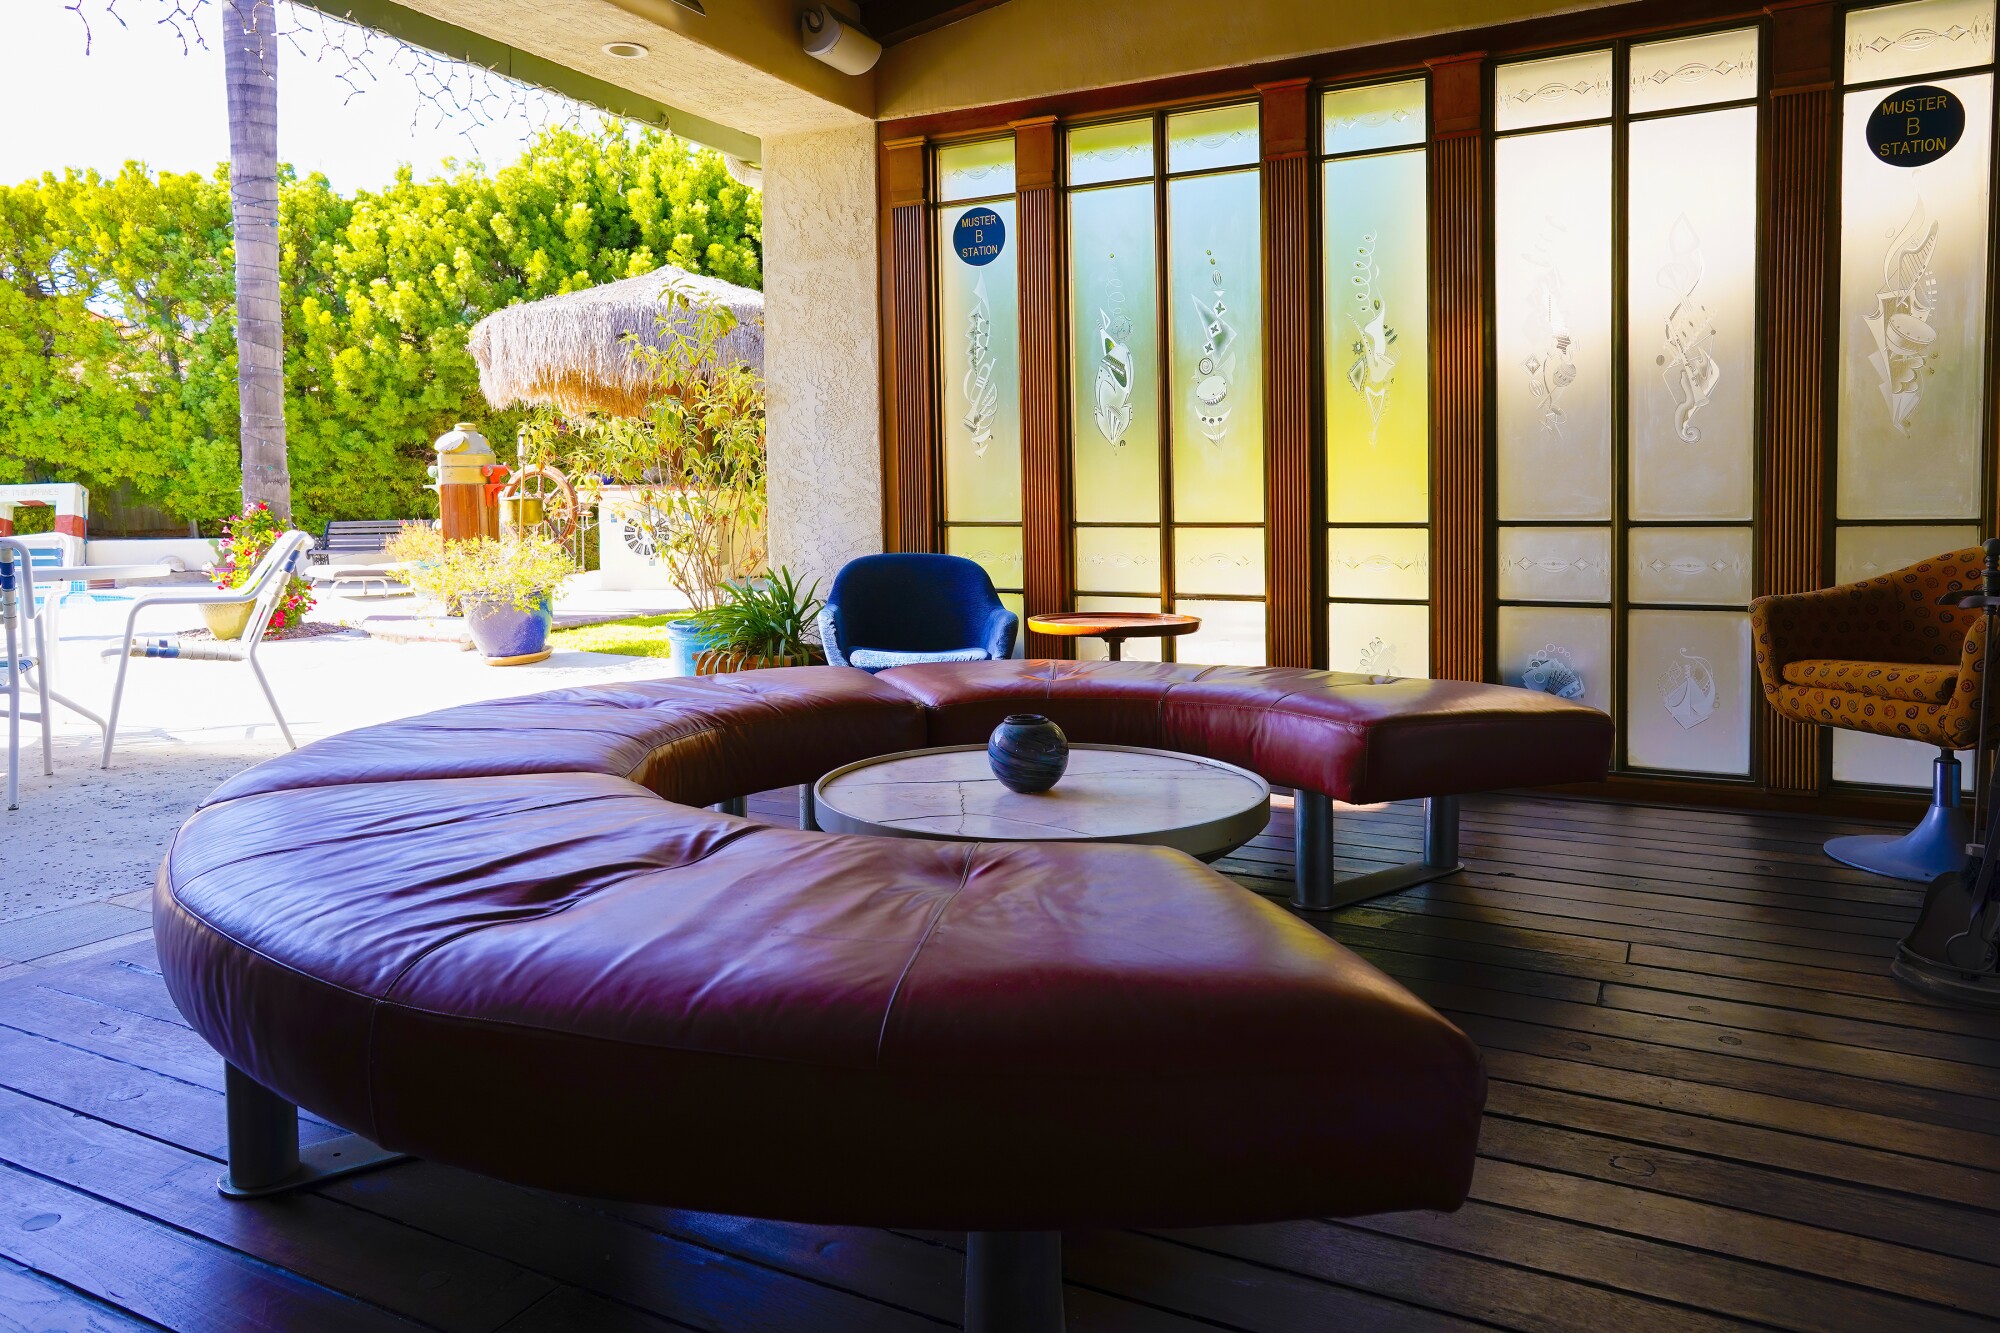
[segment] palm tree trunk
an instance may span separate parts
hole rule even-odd
[[[222,22],[231,160],[231,197],[235,263],[242,489],[245,505],[263,502],[282,517],[291,515],[291,492],[285,442],[282,313],[280,293],[277,169],[277,14],[275,0],[225,0]]]

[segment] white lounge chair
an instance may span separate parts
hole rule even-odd
[[[31,554],[26,544],[12,538],[0,538],[0,639],[8,713],[6,809],[18,809],[20,723],[22,719],[21,690],[28,672],[34,672],[40,712],[24,715],[40,724],[43,773],[53,774],[49,694],[46,672],[34,669],[47,657],[49,648],[42,610],[48,600],[37,603]],[[27,642],[32,632],[34,644]]]
[[[265,631],[291,577],[297,570],[313,540],[309,533],[291,529],[281,535],[255,568],[249,581],[242,588],[143,593],[133,601],[121,647],[105,650],[105,656],[121,657],[105,737],[102,767],[109,768],[127,670],[134,657],[208,661],[246,661],[260,686],[289,748],[297,748],[271,688],[256,657]],[[255,605],[239,640],[183,641],[177,638],[138,638],[135,633],[138,614],[148,606],[233,604],[248,601]]]

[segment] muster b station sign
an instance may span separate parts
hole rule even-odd
[[[1966,114],[1963,102],[1951,91],[1932,85],[1916,85],[1886,93],[1868,117],[1865,130],[1868,146],[1877,160],[1895,167],[1916,168],[1940,159],[1957,144],[1965,129]]]

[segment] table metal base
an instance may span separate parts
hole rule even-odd
[[[1294,796],[1296,874],[1293,907],[1314,912],[1333,910],[1435,880],[1461,869],[1458,834],[1459,799],[1454,795],[1426,799],[1422,860],[1336,882],[1333,801],[1323,794],[1300,790]]]

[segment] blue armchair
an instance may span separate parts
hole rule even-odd
[[[849,561],[836,576],[818,621],[828,663],[878,671],[897,665],[999,659],[1011,657],[1018,627],[1017,617],[1002,605],[987,574],[977,563],[961,557],[935,554],[883,554]]]

